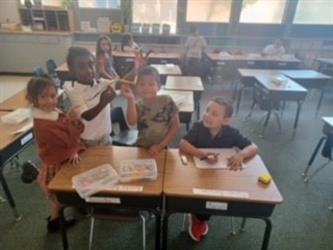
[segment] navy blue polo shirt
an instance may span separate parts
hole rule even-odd
[[[229,126],[224,126],[221,132],[214,137],[210,133],[209,129],[205,127],[202,122],[194,122],[193,126],[189,132],[183,138],[194,146],[198,148],[229,148],[236,147],[242,149],[252,144],[252,142],[241,134],[238,130]]]

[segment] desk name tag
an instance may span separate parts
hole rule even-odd
[[[21,139],[21,145],[24,145],[25,144],[33,138],[33,135],[31,131],[30,133],[29,133]]]
[[[117,185],[110,187],[106,188],[107,191],[115,191],[132,192],[142,192],[143,190],[143,186],[139,186],[123,185]]]
[[[206,207],[207,209],[220,210],[227,210],[228,206],[228,203],[224,202],[217,202],[211,201],[207,201],[206,203]]]
[[[249,198],[249,194],[247,192],[231,191],[219,190],[213,189],[209,189],[193,188],[193,194],[199,195],[214,196],[226,197],[243,198]]]
[[[85,200],[86,202],[91,203],[100,203],[117,204],[121,204],[121,202],[120,198],[114,197],[86,197]]]

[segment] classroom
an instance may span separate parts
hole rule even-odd
[[[227,250],[333,250],[333,0],[0,0],[0,250],[7,250],[108,250],[181,250],[185,249],[208,250],[220,249]]]

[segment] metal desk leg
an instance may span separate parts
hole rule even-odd
[[[3,174],[3,166],[1,166],[0,173],[0,181],[2,185],[4,191],[7,199],[11,208],[13,212],[14,218],[15,216],[15,221],[20,221],[22,219],[17,210],[16,209],[15,201],[14,200],[12,196],[6,181]]]
[[[267,218],[262,218],[265,222],[266,224],[264,236],[262,243],[262,245],[261,250],[267,250],[268,248],[269,242],[272,226],[272,225],[271,221]]]
[[[236,107],[236,113],[240,112],[239,111],[239,108],[241,100],[244,87],[245,86],[241,86],[239,90],[237,92]]]
[[[321,106],[322,101],[324,94],[324,88],[322,88],[321,91],[320,97],[317,105],[316,112],[317,113],[318,113]]]
[[[297,109],[294,125],[294,129],[295,129],[297,128],[299,116],[302,104],[302,101],[297,101]]]
[[[65,224],[64,209],[66,207],[62,207],[60,213],[60,224],[61,234],[63,249],[66,250],[68,249],[68,245],[67,232]]]
[[[169,217],[171,214],[169,212],[165,212],[164,216],[163,217],[162,236],[163,234],[162,241],[162,250],[167,250],[168,233],[168,221]]]
[[[160,250],[161,248],[160,238],[161,230],[160,232],[161,226],[161,216],[159,211],[156,211],[155,214],[155,248],[156,250]]]

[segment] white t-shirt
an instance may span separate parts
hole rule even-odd
[[[263,54],[267,55],[268,56],[279,56],[285,54],[285,48],[282,46],[281,46],[278,48],[274,47],[274,45],[272,44],[268,45],[263,49]]]
[[[187,41],[185,46],[186,46],[187,51],[186,53],[186,57],[202,58],[202,53],[207,45],[207,44],[205,40],[202,36],[197,35],[193,36],[188,37]]]
[[[65,90],[71,102],[73,109],[80,115],[86,111],[94,107],[99,103],[102,92],[111,84],[111,80],[101,79],[95,82],[92,86],[79,83],[80,82],[75,82],[73,87]],[[111,122],[110,105],[106,105],[95,118],[89,121],[81,119],[85,126],[83,133],[81,135],[81,139],[87,140],[96,141],[108,135],[110,135],[112,128]]]

